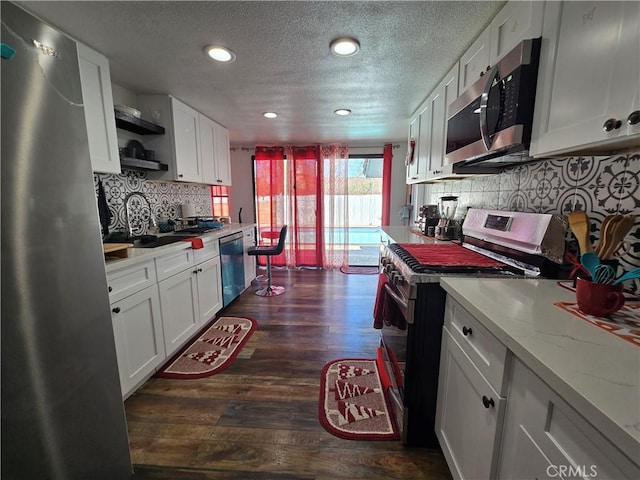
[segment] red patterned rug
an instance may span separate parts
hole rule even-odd
[[[230,366],[257,327],[257,323],[254,319],[243,317],[222,316],[217,319],[194,341],[169,360],[155,375],[156,377],[178,379],[192,379],[203,378],[218,373]]]
[[[329,363],[322,369],[319,402],[319,420],[322,426],[330,433],[341,438],[353,440],[392,440],[399,439],[394,420],[384,394],[384,389],[380,378],[375,360],[357,359],[339,359]]]

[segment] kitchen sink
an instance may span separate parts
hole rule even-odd
[[[133,240],[134,248],[153,248],[161,246],[167,245],[181,241],[191,237],[194,235],[168,235],[164,236],[158,237],[152,240]]]

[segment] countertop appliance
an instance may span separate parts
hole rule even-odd
[[[455,219],[458,203],[458,196],[445,196],[440,198],[439,205],[439,209],[440,219],[435,229],[435,238],[442,240],[453,240],[459,238],[459,224]]]
[[[435,233],[435,229],[440,219],[438,205],[428,204],[430,205],[422,205],[419,209],[419,213],[416,222],[418,229],[423,232],[426,236],[434,237]]]
[[[2,316],[1,365],[2,478],[98,479],[113,480],[130,478],[132,471],[127,431],[119,378],[95,191],[91,167],[76,44],[71,39],[38,20],[14,4],[4,1],[1,5],[1,43],[16,50],[12,59],[2,59],[2,141],[1,206],[2,210],[1,261]]]
[[[469,209],[462,227],[463,242],[440,242],[434,240],[426,244],[391,244],[384,247],[382,253],[383,266],[376,303],[390,301],[402,317],[402,322],[390,322],[376,318],[374,326],[381,329],[381,350],[384,356],[383,365],[392,384],[389,393],[404,444],[437,448],[438,442],[434,431],[441,341],[446,294],[439,284],[441,276],[458,276],[520,278],[527,276],[553,278],[562,277],[564,270],[561,265],[565,247],[564,237],[566,226],[563,220],[553,215],[474,209]],[[398,323],[406,324],[406,330],[397,328]]]
[[[223,306],[225,307],[231,303],[237,296],[241,294],[245,287],[244,266],[244,257],[243,234],[242,232],[232,234],[219,238],[222,282],[223,298]]]
[[[449,106],[448,115],[446,149],[446,164],[464,162],[465,165],[485,165],[493,163],[503,165],[532,160],[528,155],[532,127],[541,40],[537,38],[523,41],[507,54],[492,68],[465,91]]]

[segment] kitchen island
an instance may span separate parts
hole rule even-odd
[[[557,422],[563,422],[563,431],[572,430],[564,439],[585,456],[575,455],[573,460],[577,465],[603,457],[598,461],[623,464],[624,477],[640,472],[638,465],[640,457],[640,347],[560,308],[555,302],[575,302],[575,293],[561,286],[554,280],[520,279],[482,279],[449,277],[440,280],[449,297],[447,307],[464,310],[511,352],[505,370],[506,381],[511,383],[505,394],[506,411],[500,458],[500,477],[505,477],[505,471],[512,474],[525,468],[514,463],[527,464],[531,474],[533,458],[540,451],[540,463],[549,462],[553,457],[540,445],[546,441],[557,442]],[[539,442],[531,432],[535,427],[524,433],[526,421],[521,418],[532,417],[536,414],[527,410],[533,396],[544,399],[536,401],[543,410]],[[515,446],[518,435],[527,437],[530,446],[522,450]],[[529,392],[521,395],[513,385],[519,381]],[[503,458],[509,454],[516,457],[528,456],[528,460]],[[519,408],[522,414],[520,418],[511,418]],[[545,397],[541,390],[549,390],[549,398]],[[564,452],[570,458],[573,452]],[[601,476],[607,468],[601,467]]]

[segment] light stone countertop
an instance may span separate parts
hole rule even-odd
[[[428,237],[420,233],[414,233],[413,228],[405,226],[383,226],[381,229],[383,233],[387,236],[391,243],[427,244],[444,244],[451,243],[451,241],[445,241],[437,240],[433,237]]]
[[[640,348],[627,341],[557,307],[554,302],[575,302],[575,294],[557,284],[556,280],[514,279],[487,279],[442,277],[441,286],[524,363],[634,462],[638,463],[640,456]]]
[[[164,254],[185,249],[191,248],[191,243],[184,241],[179,241],[174,243],[153,248],[132,248],[128,249],[128,258],[119,258],[111,257],[105,259],[105,267],[107,274],[118,269],[153,259]],[[212,242],[217,242],[219,238],[257,226],[253,223],[243,223],[241,224],[233,224],[227,225],[220,229],[214,230],[201,235],[185,236],[185,238],[191,238],[196,237],[202,239],[205,247]],[[173,233],[169,233],[165,235],[170,235]],[[163,237],[163,234],[158,235]]]

